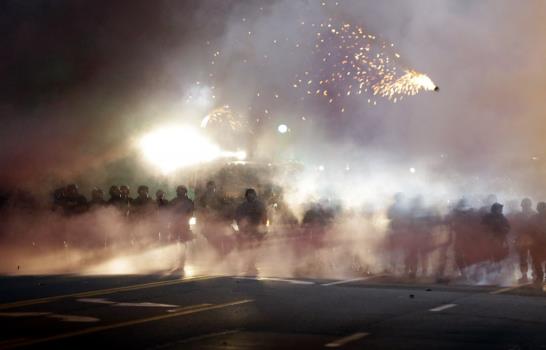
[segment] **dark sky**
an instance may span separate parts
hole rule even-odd
[[[135,101],[158,89],[168,90],[174,83],[160,64],[161,60],[173,51],[192,45],[197,34],[208,36],[222,31],[223,21],[200,21],[200,1],[171,2],[129,1],[4,1],[0,6],[3,47],[0,65],[0,74],[3,78],[0,106],[3,120],[0,160],[2,167],[10,170],[2,173],[9,181],[35,179],[36,172],[47,173],[54,168],[72,170],[76,164],[82,165],[107,156],[114,147],[124,146],[119,140],[127,138],[126,129],[121,129],[120,121],[131,117],[123,115]],[[218,5],[218,12],[230,4],[226,2]]]
[[[529,161],[533,157],[546,158],[544,132],[546,74],[545,3],[541,1],[463,1],[437,0],[339,1],[328,0],[326,6],[312,0],[258,1],[142,1],[1,1],[0,30],[2,37],[0,108],[2,127],[0,131],[0,181],[12,184],[34,184],[53,177],[66,179],[99,169],[130,154],[130,140],[142,131],[172,120],[197,123],[207,110],[181,103],[191,96],[195,97],[208,81],[212,53],[219,49],[221,55],[216,64],[216,103],[205,108],[230,103],[251,119],[260,118],[262,123],[255,136],[264,141],[254,145],[261,153],[270,152],[276,141],[265,132],[280,121],[290,123],[294,143],[289,153],[309,162],[346,155],[353,161],[368,162],[372,154],[383,162],[409,162],[434,167],[448,158],[450,170],[486,176],[500,171],[528,183],[537,183],[542,176],[542,166]],[[272,40],[309,41],[310,33],[298,26],[301,21],[318,23],[329,16],[364,26],[370,32],[396,44],[407,66],[428,73],[442,88],[439,94],[424,93],[397,104],[383,102],[373,109],[364,99],[347,101],[348,111],[344,114],[320,102],[297,104],[295,95],[289,91],[292,73],[318,67],[308,53],[284,47],[276,50]],[[258,90],[281,94],[280,99],[264,102],[255,98]],[[242,58],[256,61],[265,54],[269,57],[254,64],[242,64]],[[265,108],[272,108],[268,116],[262,115]]]

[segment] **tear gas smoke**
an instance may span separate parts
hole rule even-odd
[[[79,2],[52,6],[10,4],[7,8],[6,89],[0,107],[4,122],[0,135],[0,181],[4,187],[23,187],[43,196],[60,183],[80,182],[85,193],[92,187],[124,183],[135,187],[144,182],[158,188],[180,182],[190,183],[190,172],[202,183],[214,173],[196,169],[234,158],[243,160],[248,152],[247,170],[253,164],[299,164],[304,168],[297,174],[263,176],[260,180],[282,186],[289,206],[301,220],[308,202],[338,201],[346,208],[372,210],[374,219],[343,220],[336,226],[342,234],[367,237],[359,244],[350,244],[369,265],[383,267],[386,259],[374,241],[385,231],[375,226],[394,193],[401,191],[410,196],[422,194],[430,204],[442,208],[464,194],[475,202],[486,193],[498,193],[501,201],[532,193],[537,199],[546,197],[543,124],[545,77],[544,2],[532,0],[524,4],[507,1],[456,2],[445,0],[385,2],[353,0],[316,2],[293,0],[247,2],[227,1],[150,2],[137,0],[132,6],[116,5],[106,12],[96,6]],[[60,237],[74,228],[98,226],[84,220],[78,225],[46,216],[37,221],[15,215],[2,234],[31,247],[34,237]],[[102,213],[95,237],[134,230],[131,225]],[[47,266],[58,272],[66,248],[45,249],[36,255],[35,268]],[[273,253],[263,255],[272,261],[288,261],[279,268],[295,274],[293,264],[314,264],[310,260],[292,260]],[[80,248],[76,258],[86,261],[78,267],[105,263],[106,259]],[[26,256],[2,248],[8,266]],[[115,260],[116,254],[139,257],[142,252],[123,251],[109,255],[116,266],[131,265]],[[425,72],[442,86],[442,94],[416,94],[437,88],[429,77],[416,72]],[[278,133],[280,121],[290,126],[290,133]],[[179,130],[179,125],[193,125],[198,131]],[[388,101],[415,94],[396,104]],[[167,269],[176,264],[170,261],[162,265]],[[60,11],[66,5],[74,11]],[[216,265],[213,258],[204,265]]]

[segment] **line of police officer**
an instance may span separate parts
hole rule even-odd
[[[165,192],[161,190],[156,191],[155,200],[150,197],[148,186],[142,185],[138,187],[136,199],[130,196],[130,190],[128,186],[111,186],[109,190],[109,199],[105,200],[103,190],[96,188],[92,190],[91,200],[89,202],[79,191],[77,185],[71,184],[54,191],[53,210],[58,211],[67,216],[71,216],[84,213],[95,208],[108,207],[113,207],[119,210],[122,215],[132,220],[147,219],[155,212],[168,211],[168,222],[162,226],[170,226],[169,231],[173,232],[178,240],[186,242],[193,238],[190,227],[190,219],[194,216],[195,204],[188,196],[188,191],[186,187],[181,185],[176,187],[176,197],[169,201],[165,197]],[[229,210],[230,204],[217,190],[216,185],[213,181],[209,181],[204,192],[198,196],[197,200],[199,212],[201,218],[203,235],[212,243],[217,243],[218,237],[218,224],[223,225],[233,220],[237,222],[237,230],[244,239],[253,239],[264,236],[260,228],[267,222],[266,207],[257,197],[256,191],[250,188],[245,191],[245,201],[234,210]]]
[[[441,279],[446,274],[448,250],[453,247],[455,265],[463,275],[467,273],[467,267],[483,264],[489,273],[500,272],[501,262],[508,257],[510,246],[518,253],[522,282],[526,282],[530,271],[535,283],[542,283],[545,275],[546,249],[546,202],[538,203],[536,212],[532,208],[532,203],[528,198],[521,201],[521,210],[506,217],[503,213],[503,207],[494,196],[489,196],[480,210],[471,209],[466,200],[460,200],[446,217],[441,217],[434,209],[426,208],[421,197],[416,197],[408,204],[401,195],[396,195],[394,204],[387,211],[390,227],[390,235],[385,249],[392,253],[402,252],[404,273],[411,277],[416,277],[419,261],[423,271],[432,252],[439,252],[439,260],[436,266],[436,275]],[[182,242],[193,239],[188,220],[194,215],[195,205],[188,197],[186,187],[178,186],[176,190],[177,196],[172,201],[167,200],[163,191],[157,190],[155,201],[149,197],[148,186],[139,186],[137,198],[131,199],[128,186],[112,186],[109,191],[110,199],[104,200],[102,191],[95,189],[89,202],[78,191],[77,186],[69,185],[60,191],[56,191],[54,208],[59,208],[67,215],[79,214],[97,206],[113,206],[120,209],[125,216],[136,218],[145,217],[153,210],[170,209],[170,229]],[[245,193],[245,201],[235,209],[217,192],[215,182],[209,181],[204,192],[196,198],[202,234],[221,255],[233,249],[232,242],[223,232],[234,219],[237,224],[237,241],[240,246],[255,247],[264,235],[263,228],[267,220],[267,208],[257,197],[255,189],[248,189]],[[324,209],[319,203],[304,215],[303,225],[326,226],[333,220],[333,212]],[[432,234],[437,227],[447,228],[448,238],[435,243]]]
[[[430,252],[437,251],[440,256],[436,273],[439,278],[443,278],[446,268],[448,247],[453,247],[454,258],[456,267],[463,276],[468,273],[468,267],[482,265],[488,273],[499,273],[502,267],[501,262],[508,258],[511,246],[518,255],[521,275],[520,282],[526,283],[528,279],[528,272],[532,271],[533,283],[542,284],[545,276],[546,250],[546,202],[539,202],[533,211],[531,199],[526,198],[521,201],[521,210],[509,214],[507,218],[503,213],[503,205],[497,202],[496,195],[487,196],[483,207],[477,210],[469,206],[465,199],[461,199],[444,219],[432,209],[423,207],[422,199],[418,197],[407,203],[402,194],[397,194],[393,203],[387,211],[390,230],[388,249],[392,252],[401,252],[403,256],[404,274],[415,278],[419,260],[424,268]],[[440,244],[435,244],[432,232],[438,227],[447,228],[448,237],[442,240]],[[391,268],[394,268],[395,262],[391,262]]]

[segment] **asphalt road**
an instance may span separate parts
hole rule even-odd
[[[144,276],[75,277],[67,276],[17,277],[0,277],[0,348],[64,348],[79,349],[94,348],[177,349],[292,349],[336,347],[350,349],[546,349],[546,294],[543,290],[526,286],[503,288],[491,286],[430,285],[415,282],[409,283],[379,276],[347,280],[289,279],[258,279],[254,277],[202,276],[187,278],[168,276],[149,275]]]

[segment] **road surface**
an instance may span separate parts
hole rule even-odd
[[[546,349],[546,300],[544,290],[525,286],[512,287],[445,285],[435,285],[416,282],[409,283],[385,276],[373,276],[343,280],[241,277],[231,276],[198,276],[187,278],[172,276],[149,275],[145,276],[68,276],[0,277],[0,349],[28,348],[83,349],[119,348],[150,349],[308,349],[331,348],[354,349]]]

